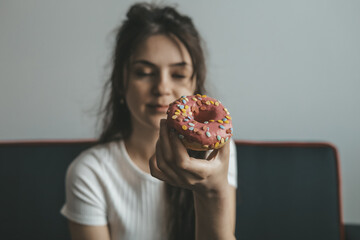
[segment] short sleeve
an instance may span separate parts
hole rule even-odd
[[[91,152],[87,151],[82,154],[72,162],[68,168],[66,175],[65,184],[66,201],[61,211],[62,215],[75,222],[86,225],[106,225],[107,223],[106,205],[103,186],[101,181],[102,171],[101,163],[99,161]]]
[[[230,144],[229,168],[228,171],[228,180],[229,184],[237,188],[237,158],[236,147],[235,143],[232,138]]]

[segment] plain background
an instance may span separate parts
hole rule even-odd
[[[155,1],[178,6],[179,10],[191,16],[203,37],[207,45],[209,91],[211,96],[219,98],[229,110],[234,120],[235,139],[277,141],[320,141],[331,142],[337,146],[341,157],[341,165],[344,219],[346,223],[360,223],[360,163],[359,158],[360,124],[360,1],[352,0],[269,0],[223,1],[210,0],[202,1],[184,0],[178,1]],[[101,88],[109,73],[109,65],[114,36],[113,32],[124,19],[128,8],[134,1],[116,0],[97,1],[91,0],[0,0],[0,140],[69,139],[96,138],[96,110],[101,94]]]

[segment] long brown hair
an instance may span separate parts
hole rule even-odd
[[[130,117],[130,113],[125,100],[125,95],[127,83],[124,78],[124,70],[129,67],[128,61],[139,45],[151,35],[162,34],[175,37],[181,41],[189,52],[192,62],[194,71],[192,76],[196,81],[196,88],[195,93],[205,94],[205,90],[204,85],[206,74],[205,60],[202,46],[203,44],[201,38],[192,21],[188,16],[182,15],[172,7],[167,6],[162,7],[147,3],[138,3],[131,6],[127,13],[127,17],[117,31],[115,46],[112,57],[112,71],[110,77],[104,86],[102,98],[99,111],[99,117],[102,117],[102,131],[99,138],[99,143],[104,143],[128,138],[132,132],[132,127]],[[194,239],[195,230],[195,224],[193,196],[191,191],[166,185],[167,207],[168,239]],[[190,152],[191,156],[196,153]]]

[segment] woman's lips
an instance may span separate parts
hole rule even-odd
[[[148,106],[151,110],[156,112],[159,113],[166,113],[168,108],[168,105],[154,104],[148,104]]]

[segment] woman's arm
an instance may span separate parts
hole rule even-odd
[[[110,235],[108,225],[100,226],[91,226],[79,224],[71,221],[69,221],[69,226],[71,238],[73,240],[110,240]]]
[[[234,235],[235,229],[236,207],[236,189],[228,184],[228,187],[224,187],[223,191],[215,194],[215,193],[210,195],[206,194],[200,194],[194,191],[194,198],[196,221],[196,227],[195,232],[196,236],[196,240],[200,240],[204,239],[209,240],[214,239],[218,240],[223,239],[229,240],[230,239],[235,239]]]

